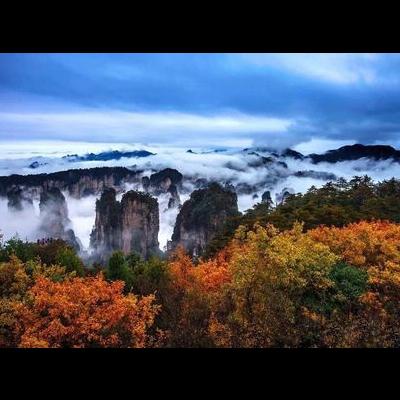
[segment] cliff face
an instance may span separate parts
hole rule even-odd
[[[7,192],[8,206],[9,210],[12,211],[21,211],[25,208],[31,208],[33,213],[33,202],[31,198],[19,187],[13,187]]]
[[[19,187],[31,197],[39,197],[41,193],[49,189],[56,188],[60,190],[68,192],[73,198],[80,198],[90,194],[100,194],[105,187],[123,188],[124,183],[136,183],[140,181],[142,171],[135,171],[122,167],[98,167],[100,168],[80,169],[70,170],[47,174],[17,175],[4,176],[0,177],[0,196],[6,196],[9,191],[15,187]]]
[[[271,194],[269,190],[265,191],[262,195],[262,203],[265,203],[269,205],[270,207],[273,203],[272,198],[271,199]]]
[[[51,188],[41,192],[39,205],[40,211],[40,219],[41,221],[39,231],[39,236],[57,239],[62,239],[66,241],[79,251],[80,245],[72,229],[69,228],[71,222],[68,217],[68,211],[64,195],[61,192],[58,188]]]
[[[174,250],[177,246],[182,246],[188,253],[194,257],[200,256],[209,242],[215,235],[227,218],[238,215],[237,195],[228,188],[224,188],[216,183],[212,183],[206,188],[197,190],[192,193],[189,200],[184,203],[177,217],[171,241],[168,246],[169,250]]]
[[[158,196],[162,194],[169,194],[168,208],[172,208],[177,207],[181,204],[179,192],[178,190],[182,188],[183,176],[180,172],[175,169],[167,168],[165,169],[153,174],[149,177],[142,177],[142,183],[143,187],[146,192],[152,194],[150,195]]]
[[[95,226],[91,235],[91,246],[95,252],[101,257],[106,256],[116,250],[121,250],[126,254],[134,251],[140,254],[143,258],[147,258],[154,254],[159,254],[158,234],[159,230],[159,212],[157,200],[147,194],[135,191],[129,191],[123,195],[121,202],[116,201],[116,193],[114,189],[106,189],[96,204],[96,215]]]
[[[146,258],[159,252],[158,234],[159,230],[159,211],[158,202],[155,198],[143,193],[135,191],[130,191],[125,193],[121,201],[121,214],[122,226],[121,235],[122,239],[121,246],[122,251],[127,254],[134,251],[142,255],[142,257]]]
[[[153,192],[156,195],[168,192],[173,185],[178,188],[182,185],[183,175],[175,169],[167,168],[151,175],[149,182],[149,190]]]
[[[120,247],[121,243],[121,210],[120,212],[121,205],[116,199],[116,191],[112,188],[106,188],[103,192],[100,198],[96,203],[96,210],[95,225],[91,234],[90,243],[92,248],[98,253],[109,253]]]
[[[170,194],[169,202],[168,203],[168,208],[171,209],[169,208],[179,207],[179,206],[181,203],[179,193],[177,188],[176,185],[172,184],[169,188],[168,191]]]

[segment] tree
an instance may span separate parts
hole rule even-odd
[[[400,195],[400,180],[394,179],[377,183],[372,182],[371,178],[367,176],[355,177],[349,181],[340,179],[335,182],[329,182],[320,188],[311,187],[305,194],[294,194],[287,197],[284,202],[271,209],[264,204],[256,204],[252,209],[247,211],[244,215],[228,219],[207,247],[204,254],[211,257],[224,247],[232,239],[238,226],[245,226],[248,230],[253,229],[254,224],[265,226],[269,223],[281,229],[290,229],[296,221],[304,222],[304,230],[314,229],[321,225],[341,227],[362,220],[368,221],[375,220],[387,220],[400,223],[400,204],[398,200]]]
[[[57,254],[55,260],[56,263],[64,267],[65,267],[66,272],[76,272],[80,276],[84,276],[84,268],[82,260],[78,257],[75,251],[70,247],[66,247],[60,249]]]
[[[163,260],[157,257],[152,257],[146,261],[136,258],[133,264],[131,258],[128,262],[129,267],[131,270],[131,280],[132,290],[135,294],[146,295],[154,293],[159,301],[164,294],[165,296],[165,291],[169,282],[169,273],[167,263]]]
[[[334,288],[333,300],[338,303],[343,307],[347,307],[350,311],[351,306],[356,304],[361,296],[368,290],[368,274],[365,270],[347,264],[343,262],[338,262],[332,269],[330,273],[330,278],[335,284]]]
[[[23,297],[30,283],[30,278],[26,272],[24,265],[16,256],[12,255],[9,262],[4,263],[0,264],[0,297],[5,298],[10,298],[10,297],[19,299]]]
[[[19,324],[19,317],[17,311],[26,292],[31,283],[31,279],[26,272],[23,263],[16,257],[12,255],[9,262],[0,264],[0,347],[17,347],[19,340],[18,328]]]
[[[398,317],[400,313],[400,225],[383,221],[361,221],[342,228],[330,227],[319,227],[308,232],[309,236],[314,240],[325,244],[346,263],[352,265],[357,269],[356,273],[343,268],[335,273],[332,277],[340,281],[345,273],[350,280],[353,287],[349,287],[350,282],[345,285],[338,284],[349,299],[351,292],[355,295],[364,292],[358,297],[355,307],[354,302],[347,319],[337,315],[327,325],[327,341],[331,344],[349,347],[379,347],[398,346],[400,342],[400,328],[398,324]],[[367,285],[363,282],[365,277],[367,273]]]
[[[64,240],[58,239],[48,239],[46,240],[42,240],[34,244],[34,257],[39,257],[42,263],[48,265],[56,264],[59,253],[65,249],[70,247]]]
[[[13,237],[6,242],[0,246],[0,261],[8,261],[12,255],[16,256],[20,260],[23,262],[35,258],[35,253],[34,244],[24,241],[17,237]]]
[[[327,245],[331,250],[345,261],[351,265],[367,268],[372,266],[376,266],[382,268],[389,262],[400,264],[400,248],[398,244],[400,243],[400,225],[383,221],[374,221],[370,222],[364,221],[350,224],[342,228],[321,226],[308,232],[308,235],[316,241]]]
[[[169,260],[166,284],[161,292],[162,311],[160,315],[160,323],[163,328],[168,331],[168,346],[177,347],[213,347],[214,343],[209,333],[209,325],[214,303],[217,302],[221,287],[226,280],[226,271],[225,266],[222,262],[223,256],[219,255],[213,260],[205,262],[201,261],[195,266],[191,258],[187,255],[182,247],[178,248]]]
[[[125,291],[129,291],[131,287],[132,277],[132,272],[129,268],[123,252],[121,251],[115,251],[111,256],[108,263],[108,267],[106,271],[106,278],[112,281],[116,281],[120,280],[125,283]]]
[[[215,311],[210,326],[210,331],[217,343],[237,347],[306,346],[316,342],[315,331],[319,328],[311,323],[312,308],[323,308],[326,302],[326,295],[334,284],[329,278],[329,274],[338,259],[326,246],[315,242],[302,232],[302,226],[297,223],[292,230],[280,232],[270,224],[266,227],[257,226],[253,232],[240,228],[236,233],[229,266],[231,281],[225,288],[225,300],[224,309]]]
[[[148,332],[159,309],[154,303],[154,296],[150,296],[139,298],[131,294],[124,296],[123,291],[123,282],[115,282],[109,283],[100,275],[96,277],[82,278],[76,277],[60,282],[54,282],[47,278],[38,277],[34,285],[29,291],[30,300],[24,304],[19,313],[22,325],[22,330],[20,347],[145,347],[150,338]]]

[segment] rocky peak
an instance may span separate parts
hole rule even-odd
[[[178,207],[181,203],[179,194],[176,185],[172,184],[169,188],[168,191],[170,194],[169,202],[168,203],[168,209]]]
[[[139,253],[144,259],[159,252],[158,234],[159,230],[159,209],[157,200],[149,195],[142,192],[134,191],[129,191],[122,196],[121,205],[122,233],[122,239],[121,248],[126,255],[133,251]]]
[[[200,256],[209,242],[215,235],[227,218],[238,215],[237,195],[232,191],[223,187],[217,183],[211,183],[207,188],[195,190],[191,195],[189,200],[184,203],[178,215],[172,236],[172,240],[168,245],[169,250],[173,250],[178,246],[182,246],[189,254],[195,257]]]
[[[391,159],[400,162],[400,151],[391,146],[383,145],[369,145],[356,144],[352,145],[344,146],[334,150],[330,150],[323,154],[310,154],[309,157],[314,163],[325,162],[333,163],[341,161],[356,160],[362,158],[369,158],[375,160],[382,160]]]
[[[275,196],[276,200],[276,204],[283,204],[290,195],[294,194],[294,190],[291,188],[289,188],[285,187],[278,195],[278,192]]]
[[[40,195],[40,201],[39,205],[40,213],[40,219],[41,221],[39,231],[40,236],[56,239],[63,239],[72,245],[75,249],[79,250],[81,246],[72,229],[70,229],[71,222],[68,217],[68,210],[65,198],[59,189],[54,187],[55,188],[49,188],[43,191]]]
[[[16,187],[12,187],[7,193],[8,205],[8,209],[12,211],[21,211],[25,208],[33,208],[33,202],[31,198],[18,186]]]
[[[38,196],[44,191],[53,188],[68,192],[68,194],[75,198],[80,198],[92,194],[99,194],[107,187],[113,187],[118,189],[122,189],[125,183],[136,183],[140,182],[142,171],[129,169],[124,167],[98,167],[86,169],[74,169],[65,171],[61,171],[47,174],[15,175],[4,176],[0,177],[0,196],[5,196],[9,190],[16,186],[23,187],[25,191],[29,191]]]
[[[149,180],[150,186],[150,191],[156,195],[162,193],[166,193],[170,189],[171,185],[175,185],[177,188],[181,187],[183,179],[183,175],[175,169],[169,168],[165,169],[151,175]]]
[[[273,203],[272,198],[271,199],[271,194],[269,190],[265,191],[262,195],[262,203],[268,204],[270,207]]]
[[[100,161],[119,160],[122,158],[139,158],[148,157],[156,154],[144,150],[124,151],[114,150],[112,151],[107,151],[96,154],[92,153],[87,154],[83,156],[78,156],[77,154],[69,155],[62,157],[70,162],[85,161]]]
[[[142,185],[145,191],[155,196],[159,196],[161,194],[169,194],[170,196],[168,203],[168,208],[178,207],[180,203],[179,189],[182,188],[183,175],[175,169],[169,168],[165,169],[153,174],[149,177],[142,177]]]
[[[159,226],[159,216],[158,201],[148,194],[142,192],[130,191],[124,194],[120,203],[116,199],[116,191],[113,189],[106,189],[103,193],[101,197],[96,203],[96,216],[95,225],[91,235],[91,247],[101,256],[106,256],[115,250],[122,250],[126,255],[133,251],[140,254],[144,259],[159,252],[158,236]]]
[[[96,210],[95,225],[91,234],[90,243],[95,252],[107,254],[120,247],[121,243],[121,205],[116,199],[116,192],[114,188],[106,188],[103,192],[100,198],[96,202]]]
[[[294,173],[294,176],[299,177],[310,178],[324,180],[336,180],[337,176],[334,174],[329,172],[321,171],[308,170],[304,170],[302,171],[298,171]]]
[[[64,220],[68,218],[68,212],[66,202],[64,196],[59,189],[54,187],[55,188],[50,188],[41,193],[39,206],[41,214],[50,213],[53,215],[57,216],[60,220]]]
[[[288,157],[293,158],[298,160],[302,160],[304,159],[304,155],[299,152],[296,151],[289,148],[287,148],[283,152],[282,151],[280,155],[284,157]]]

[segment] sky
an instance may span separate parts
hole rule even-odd
[[[266,146],[274,148],[293,147],[305,153],[322,151],[357,142],[366,144],[377,143],[390,144],[400,148],[400,54],[263,54],[0,54],[0,144],[6,142],[56,141],[106,143],[135,143],[190,147],[237,147]]]

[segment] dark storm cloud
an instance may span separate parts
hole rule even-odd
[[[10,133],[19,137],[104,140],[102,129],[122,140],[148,140],[162,142],[173,141],[174,134],[183,138],[186,133],[201,134],[204,142],[219,135],[223,142],[232,133],[232,138],[276,145],[291,145],[314,137],[338,140],[348,139],[365,143],[380,141],[396,143],[399,139],[400,125],[400,59],[398,55],[329,54],[325,55],[244,54],[4,54],[0,56],[0,138],[5,140]],[[154,125],[154,118],[158,118],[159,123]]]

